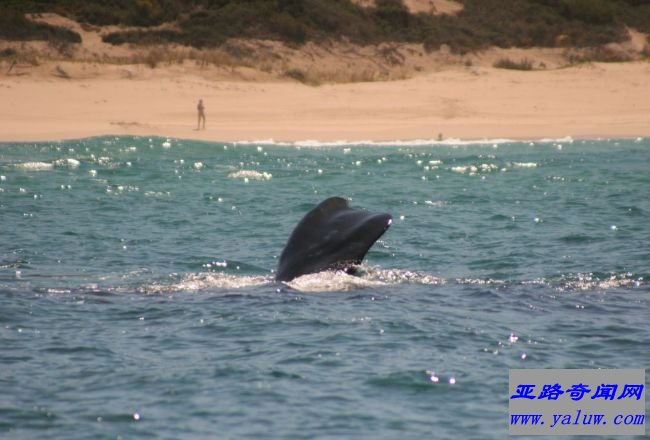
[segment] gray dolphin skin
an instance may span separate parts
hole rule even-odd
[[[294,229],[280,257],[276,275],[276,281],[289,281],[299,276],[329,270],[343,270],[350,273],[359,265],[370,248],[392,224],[392,217],[385,213],[374,213],[359,209],[350,208],[347,201],[340,197],[331,197],[322,202],[306,214]]]

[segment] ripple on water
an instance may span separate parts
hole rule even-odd
[[[601,289],[601,290],[614,289],[624,287],[641,287],[644,283],[644,278],[630,273],[625,273],[613,274],[602,276],[596,275],[592,273],[578,273],[563,276],[557,289],[560,291],[583,291]]]
[[[217,432],[228,438],[305,437],[349,438],[360,432],[380,440],[406,435],[413,438],[504,438],[506,406],[494,402],[502,391],[508,368],[612,368],[648,364],[648,228],[647,166],[650,150],[633,143],[549,141],[550,145],[520,143],[448,144],[352,145],[299,148],[296,144],[260,146],[173,140],[111,137],[56,143],[1,145],[0,150],[0,328],[1,436],[77,438],[82,425],[85,437],[140,437],[164,431],[173,438],[207,438]],[[269,269],[277,264],[277,253],[301,217],[319,201],[331,195],[342,195],[361,208],[391,213],[397,221],[369,255],[372,265],[362,265],[356,276],[333,272],[303,276],[287,284],[276,283]]]

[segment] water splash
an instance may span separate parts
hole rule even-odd
[[[234,275],[223,273],[192,273],[184,276],[177,283],[167,284],[151,284],[140,289],[143,293],[154,294],[181,292],[194,292],[211,289],[224,290],[235,290],[258,286],[269,285],[274,281],[270,276],[248,276]]]
[[[383,281],[369,279],[364,277],[353,276],[341,271],[325,271],[320,273],[304,275],[293,280],[287,283],[288,286],[295,290],[302,292],[346,292],[369,288],[373,288],[385,285]]]

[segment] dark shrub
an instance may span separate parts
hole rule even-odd
[[[288,14],[283,13],[281,14],[274,14],[269,21],[270,29],[284,40],[287,40],[291,42],[301,44],[305,42],[307,37],[307,28],[300,22]]]
[[[27,19],[23,13],[17,10],[7,9],[0,8],[0,38],[12,41],[19,41],[40,40],[54,42],[77,43],[81,43],[81,36],[77,33],[61,27],[49,25],[44,23],[38,23]]]
[[[587,23],[598,24],[605,24],[613,22],[614,16],[614,7],[611,0],[565,0],[565,4],[567,9],[568,15],[572,18],[580,20]]]
[[[7,48],[0,51],[0,58],[7,58],[14,57],[17,55],[17,51],[15,49],[11,48]]]
[[[517,70],[528,71],[533,70],[533,61],[527,58],[522,59],[519,61],[514,61],[508,58],[501,58],[494,63],[494,67],[504,69]]]

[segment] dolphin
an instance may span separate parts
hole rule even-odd
[[[293,231],[280,257],[275,280],[287,282],[302,275],[329,270],[342,270],[353,274],[355,269],[361,262],[369,249],[384,233],[392,223],[391,215],[384,213],[375,213],[349,207],[347,200],[340,197],[332,197],[323,201],[305,215]]]

